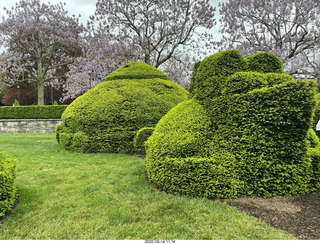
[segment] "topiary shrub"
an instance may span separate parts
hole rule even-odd
[[[20,105],[18,101],[17,100],[16,98],[13,105],[13,107],[20,107]]]
[[[154,130],[154,127],[146,127],[139,130],[134,138],[134,144],[135,152],[140,154],[145,155],[146,153],[145,149],[145,145],[144,145],[147,140],[152,134]]]
[[[17,196],[17,191],[15,185],[14,187],[14,183],[16,176],[16,163],[15,159],[11,158],[9,158],[0,153],[0,218],[4,216],[11,208],[12,207]]]
[[[274,65],[274,73],[266,72],[263,62],[261,66],[249,64],[263,57],[256,55],[244,59],[236,50],[230,50],[213,55],[201,62],[195,80],[196,93],[192,100],[185,101],[171,110],[158,123],[153,134],[146,143],[147,152],[146,163],[147,171],[150,181],[160,189],[176,194],[184,194],[192,196],[202,196],[210,198],[228,198],[244,196],[254,196],[269,197],[279,195],[291,195],[302,194],[315,190],[319,185],[319,140],[310,131],[315,103],[315,81],[296,81],[291,77],[280,72],[281,65]],[[232,60],[231,70],[225,72],[227,65],[219,60]],[[212,91],[208,93],[197,94],[205,90]],[[235,67],[237,62],[242,71]],[[249,72],[247,67],[251,67]]]
[[[154,127],[163,115],[164,115],[172,108],[187,98],[188,92],[180,86],[169,80],[167,76],[156,68],[141,62],[134,62],[123,66],[106,77],[105,81],[83,95],[70,104],[63,114],[62,119],[63,124],[59,126],[56,135],[60,147],[70,150],[84,152],[135,153],[133,141],[135,136],[140,129],[146,127]]]
[[[227,50],[208,57],[201,61],[196,73],[193,84],[193,92],[198,100],[204,102],[208,102],[208,99],[221,95],[222,89],[227,77],[237,72],[243,71],[247,71],[247,64],[242,55],[238,50]]]
[[[273,54],[266,52],[260,52],[247,57],[245,59],[248,65],[248,71],[251,71],[263,73],[284,73],[283,70],[283,64],[280,58]]]

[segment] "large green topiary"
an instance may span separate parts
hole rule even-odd
[[[141,62],[134,62],[123,66],[106,77],[105,81],[75,100],[65,111],[62,116],[63,124],[56,129],[57,139],[60,147],[71,150],[84,152],[133,153],[135,152],[133,140],[139,129],[146,127],[154,127],[163,115],[164,115],[173,107],[187,98],[188,92],[180,86],[169,80],[167,76],[156,68]]]
[[[291,195],[307,193],[319,187],[320,183],[320,164],[319,141],[315,134],[310,132],[315,103],[314,95],[315,91],[315,81],[297,81],[282,72],[282,65],[274,55],[264,53],[245,58],[236,50],[229,50],[211,56],[202,61],[194,81],[195,93],[193,99],[184,102],[171,110],[158,123],[152,135],[147,142],[147,150],[146,167],[151,182],[159,188],[171,193],[214,198],[227,198],[243,196],[256,196],[269,197],[279,195]],[[227,70],[228,63],[225,59],[231,61],[230,70]],[[266,67],[271,67],[275,72],[271,72]],[[266,57],[265,62],[261,61],[262,57]],[[206,90],[211,92],[201,92]]]

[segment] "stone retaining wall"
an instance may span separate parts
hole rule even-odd
[[[55,131],[56,125],[61,124],[63,124],[62,123],[61,119],[0,119],[0,133],[54,133]]]

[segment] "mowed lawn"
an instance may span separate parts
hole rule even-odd
[[[255,218],[219,202],[206,199],[170,195],[153,189],[145,179],[145,166],[143,160],[129,155],[107,154],[85,154],[66,151],[58,147],[54,134],[0,134],[1,139],[0,148],[6,155],[17,157],[17,174],[16,185],[18,189],[20,203],[6,221],[0,224],[0,239],[10,240],[15,239],[97,239],[112,240],[133,239],[180,240],[190,239],[194,240],[235,239],[294,239],[294,237],[282,231],[273,228]]]

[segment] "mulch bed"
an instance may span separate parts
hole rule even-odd
[[[274,227],[283,230],[299,239],[306,240],[320,240],[320,188],[316,191],[305,195],[289,196],[279,196],[270,198],[250,197],[244,197],[233,199],[212,199],[215,201],[225,202],[230,206],[237,208],[237,209],[257,218],[261,221],[265,222]],[[150,185],[155,189],[158,190],[149,180],[147,172],[145,172],[146,179]],[[144,155],[133,155],[140,158],[145,159]]]
[[[270,198],[252,198],[246,197],[234,199],[220,199],[219,201],[225,202],[229,205],[235,207],[239,210],[246,212],[246,213],[259,219],[278,229],[284,230],[299,239],[308,240],[320,240],[320,188],[316,191],[305,195],[291,196],[281,196]]]

